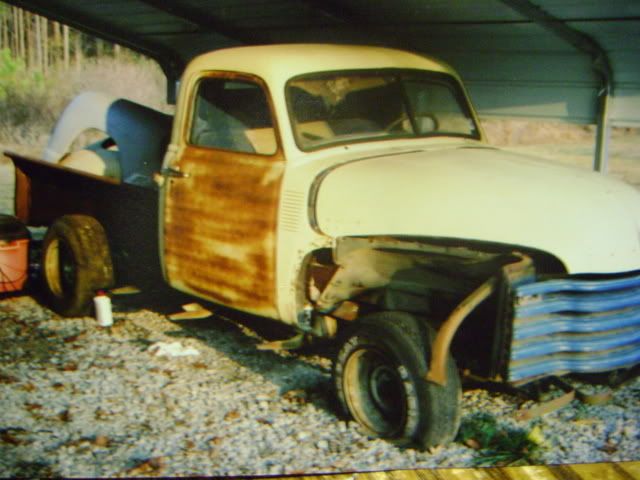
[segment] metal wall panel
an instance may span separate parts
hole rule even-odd
[[[205,51],[246,43],[310,42],[357,43],[395,46],[426,53],[442,58],[456,68],[468,84],[473,100],[483,115],[531,116],[594,123],[596,110],[595,98],[599,85],[588,55],[508,6],[507,0],[359,0],[175,0],[171,2],[156,0],[11,0],[7,2],[73,25],[151,55],[164,65],[165,71],[176,77],[190,58]],[[538,7],[581,34],[587,35],[601,45],[610,58],[615,80],[611,112],[613,125],[640,125],[640,2],[625,0],[529,0],[534,7]]]

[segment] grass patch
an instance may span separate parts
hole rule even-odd
[[[475,466],[494,466],[523,465],[535,463],[535,457],[540,445],[534,441],[534,436],[531,432],[521,429],[499,425],[494,416],[484,413],[479,413],[466,418],[462,423],[456,440],[478,451],[478,456],[474,462]]]

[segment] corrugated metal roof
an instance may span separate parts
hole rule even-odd
[[[8,0],[14,4],[140,51],[157,59],[170,76],[178,76],[188,59],[199,53],[232,45],[307,42],[351,43],[395,46],[439,57],[454,66],[464,79],[480,114],[553,118],[592,124],[597,116],[597,93],[602,87],[601,80],[592,65],[593,56],[570,43],[584,38],[603,49],[613,72],[614,99],[609,109],[613,124],[640,126],[640,2],[630,0],[379,0],[137,0]],[[539,12],[544,18],[557,20],[562,29],[569,27],[576,36],[565,35],[535,18]]]

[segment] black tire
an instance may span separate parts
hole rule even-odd
[[[93,297],[97,290],[111,288],[114,282],[113,267],[107,239],[103,228],[98,221],[91,217],[83,215],[68,215],[59,218],[50,226],[44,238],[42,250],[42,275],[46,300],[55,312],[63,316],[81,316],[90,313]]]
[[[399,446],[415,446],[425,448],[448,443],[454,439],[460,424],[460,409],[461,389],[459,376],[453,359],[449,356],[447,367],[447,382],[444,387],[425,380],[433,340],[436,334],[429,325],[404,312],[381,312],[366,317],[346,336],[334,363],[334,380],[338,400],[343,411],[363,426],[371,436],[388,440]]]

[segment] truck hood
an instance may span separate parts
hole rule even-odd
[[[562,261],[570,273],[607,273],[640,270],[640,193],[630,186],[597,173],[552,164],[530,157],[486,147],[460,147],[434,151],[419,151],[354,160],[324,173],[315,190],[315,222],[323,233],[332,236],[403,235],[485,241],[533,248],[548,252]]]

